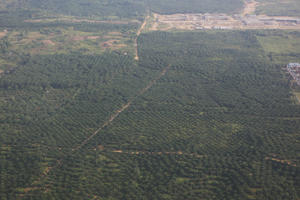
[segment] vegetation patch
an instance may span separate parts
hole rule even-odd
[[[292,16],[300,16],[300,2],[297,0],[256,0],[259,2],[259,6],[257,7],[256,12],[258,14],[264,14],[272,16],[287,16],[285,15]]]
[[[202,1],[194,0],[183,1],[173,0],[166,0],[162,1],[158,0],[152,0],[150,3],[150,7],[152,11],[161,14],[187,13],[237,13],[242,9],[244,2],[241,0],[200,0]]]

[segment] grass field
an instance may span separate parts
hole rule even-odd
[[[286,66],[287,63],[294,62],[300,62],[299,60],[300,46],[300,32],[296,31],[258,31],[257,38],[264,50],[266,54],[268,54],[270,59],[275,63],[285,66]]]
[[[130,41],[130,35],[119,32],[107,32],[103,31],[95,32],[87,32],[75,30],[72,26],[68,28],[48,28],[40,29],[40,31],[15,31],[7,33],[7,39],[11,46],[10,50],[14,51],[25,52],[32,54],[66,54],[72,51],[76,51],[85,54],[100,54],[107,50],[119,50],[130,51],[130,46],[133,46],[133,41]]]
[[[300,32],[294,31],[268,31],[264,32],[262,31],[256,36],[262,47],[272,63],[279,65],[283,69],[282,72],[283,76],[288,80],[291,76],[285,73],[285,68],[288,63],[295,62],[300,63]],[[291,92],[295,95],[291,97],[298,105],[300,102],[300,98],[298,90],[294,88]],[[296,83],[293,87],[297,88]]]
[[[258,0],[259,4],[259,5],[256,10],[256,13],[259,14],[264,14],[274,16],[300,16],[300,1],[296,0]]]
[[[296,99],[298,102],[299,105],[300,103],[300,92],[299,91],[295,91],[294,94],[296,98]]]

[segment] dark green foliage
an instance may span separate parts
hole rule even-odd
[[[111,0],[107,1],[99,0],[87,0],[83,1],[79,0],[67,0],[63,1],[57,0],[29,0],[27,1],[14,1],[6,3],[6,9],[0,12],[0,16],[10,16],[6,19],[1,17],[0,20],[1,24],[5,23],[9,26],[15,23],[21,23],[16,19],[27,19],[34,18],[48,14],[60,14],[72,16],[85,17],[93,18],[94,17],[100,17],[104,19],[111,19],[116,17],[120,19],[127,18],[137,18],[141,19],[149,9],[154,12],[162,14],[185,13],[213,13],[217,12],[224,13],[238,13],[243,7],[243,0],[190,0],[186,1],[172,0],[162,0],[164,1],[156,0]]]
[[[104,17],[115,16],[122,18],[128,18],[142,16],[145,10],[144,2],[137,0],[128,0],[124,1],[116,0],[105,1],[95,0],[97,1],[91,0],[86,1],[76,0],[68,0],[64,1],[54,0],[30,0],[26,1],[14,1],[5,3],[8,10],[14,10],[18,12],[27,12],[32,11],[45,13],[60,14],[68,15],[85,17],[100,16]]]
[[[79,16],[109,16],[130,17],[139,16],[143,14],[145,9],[144,6],[143,1],[135,0],[111,0],[107,1],[93,0],[88,0],[84,1],[78,0],[69,0],[65,1],[55,0],[47,1],[49,0],[29,0],[28,3],[28,7],[43,9],[51,12]]]
[[[299,154],[300,107],[291,102],[288,83],[281,75],[281,66],[272,65],[257,41],[255,32],[212,32],[172,33],[157,32],[141,35],[138,41],[140,57],[138,66],[131,57],[110,53],[99,56],[63,55],[32,57],[15,72],[0,79],[1,115],[0,121],[1,133],[1,172],[1,194],[3,199],[14,199],[23,195],[23,199],[189,199],[270,199],[295,200],[300,196],[299,165],[298,152]],[[132,105],[77,152],[71,151],[105,122],[113,112],[129,101],[133,100]],[[137,97],[139,91],[170,64],[170,70],[145,93]],[[63,164],[53,168],[47,176],[39,179],[46,166],[55,166],[60,158]],[[121,149],[122,153],[112,152]]]
[[[240,0],[188,0],[184,1],[178,0],[150,0],[149,3],[151,10],[154,12],[162,14],[186,13],[237,13],[242,9],[243,5],[244,2]]]

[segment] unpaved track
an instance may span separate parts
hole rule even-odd
[[[242,10],[241,15],[244,16],[254,14],[256,10],[257,5],[258,7],[258,2],[254,0],[248,1],[246,0],[245,3],[244,9]]]
[[[72,149],[73,154],[74,153],[79,150],[85,145],[93,138],[104,128],[108,126],[110,124],[123,112],[130,107],[130,106],[135,99],[142,95],[154,85],[160,78],[166,74],[170,67],[170,65],[169,65],[163,69],[158,76],[147,84],[147,86],[140,91],[137,96],[136,96],[130,100],[113,114],[110,116],[109,120],[108,120],[92,134],[88,137],[81,143]],[[55,169],[59,167],[63,164],[63,157],[62,159],[58,159],[53,167],[48,167],[37,180],[36,180],[30,185],[32,186],[36,184],[42,180],[40,179],[46,178],[53,169]],[[49,185],[45,185],[43,188],[43,191],[47,191],[47,188],[49,188]],[[24,196],[24,194],[19,196],[19,198],[23,198],[26,194],[26,192]],[[40,189],[39,187],[31,187],[35,189],[33,190]]]
[[[124,154],[139,155],[177,155],[188,156],[200,158],[206,157],[203,155],[202,155],[194,153],[185,153],[180,151],[174,152],[158,152],[142,151],[130,151],[116,150],[112,150],[109,152],[116,153]]]
[[[150,16],[148,15],[147,15],[143,23],[139,29],[138,30],[136,35],[137,35],[134,42],[135,48],[135,60],[139,60],[138,51],[138,47],[137,40],[142,31],[145,27],[147,23],[147,19],[148,20]]]

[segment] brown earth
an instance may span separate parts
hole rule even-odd
[[[101,46],[105,48],[107,48],[112,47],[115,43],[119,41],[120,40],[116,40],[112,39],[110,40],[108,40],[102,43]]]
[[[141,26],[138,30],[136,34],[135,43],[134,41],[135,47],[135,60],[139,60],[138,51],[138,47],[137,40],[139,36],[145,27],[147,23],[147,19],[148,20],[150,16],[148,15],[144,20],[143,24]]]
[[[273,157],[267,157],[264,159],[273,161],[278,162],[284,164],[286,164],[290,166],[297,167],[297,165],[288,160],[285,160]]]
[[[239,30],[250,29],[277,29],[296,30],[300,30],[300,18],[295,17],[281,16],[271,17],[264,15],[245,15],[247,16],[237,15],[231,16],[224,14],[182,14],[164,15],[154,14],[155,22],[151,26],[149,30],[160,30],[164,31],[174,29],[194,30],[201,29],[235,29]]]
[[[88,36],[85,38],[93,40],[98,39],[101,37],[99,36]]]
[[[0,32],[0,39],[4,37],[5,35],[6,37],[7,31],[6,30],[2,32]]]
[[[42,43],[47,46],[54,46],[55,44],[53,41],[49,40],[43,40]]]
[[[255,15],[255,10],[259,3],[254,0],[245,0],[245,4],[244,8],[240,13],[235,15],[219,14],[216,13],[212,14],[207,13],[205,14],[198,13],[188,14],[183,14],[161,15],[154,13],[153,15],[154,19],[149,30],[154,31],[160,30],[165,31],[173,29],[195,30],[202,29],[235,29],[239,30],[250,29],[279,29],[296,30],[300,30],[300,18],[295,17],[283,16],[277,16]]]
[[[106,41],[102,43],[101,44],[102,47],[106,49],[109,49],[107,48],[114,50],[119,49],[127,46],[123,43],[120,43],[120,40],[111,39],[111,40]]]
[[[141,151],[129,151],[117,150],[113,150],[110,152],[123,154],[140,155],[180,155],[191,156],[199,158],[205,157],[206,156],[202,155],[194,153],[185,153],[180,151],[174,152],[157,152]]]
[[[257,1],[253,0],[246,0],[245,3],[244,9],[242,10],[241,15],[243,16],[253,14],[255,13],[256,7],[257,7],[259,3]]]
[[[73,41],[81,41],[88,40],[88,39],[92,40],[100,38],[100,36],[75,36],[71,38]]]

